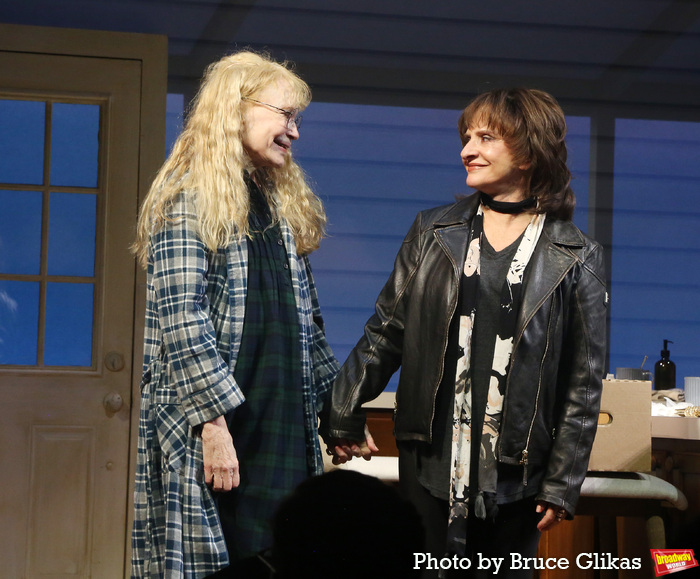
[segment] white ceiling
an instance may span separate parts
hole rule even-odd
[[[163,34],[168,35],[170,90],[192,93],[205,65],[239,46],[269,50],[275,57],[293,60],[304,78],[313,86],[316,99],[458,107],[473,93],[492,85],[518,85],[540,86],[575,106],[677,107],[694,116],[700,108],[700,0],[337,0],[0,0],[0,21],[7,23]]]

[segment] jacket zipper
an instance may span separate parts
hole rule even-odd
[[[534,425],[537,414],[538,403],[542,385],[542,368],[550,346],[551,327],[552,319],[552,310],[554,306],[554,301],[550,307],[549,325],[548,325],[546,347],[540,364],[540,368],[538,378],[538,385],[535,402],[535,406],[528,431],[525,447],[521,453],[521,457],[517,464],[523,466],[523,486],[527,486],[528,482],[529,446]],[[526,323],[522,331],[514,342],[513,352],[514,353],[527,325]],[[505,422],[505,415],[507,407],[504,407],[503,422]],[[499,437],[499,455],[501,450],[501,442]],[[513,359],[511,359],[511,364],[513,363]]]
[[[450,309],[447,327],[447,334],[443,337],[442,362],[438,376],[437,384],[433,391],[432,404],[432,410],[429,429],[429,436],[431,443],[433,439],[433,425],[435,414],[436,401],[438,389],[443,377],[444,369],[444,362],[449,339],[449,333],[452,320],[455,313],[457,304],[459,300],[459,290],[460,270],[459,266],[455,264],[451,257],[450,253],[444,245],[441,238],[437,231],[434,231],[435,238],[447,256],[453,266],[453,272],[456,277],[457,289],[456,287],[455,299]],[[453,282],[456,281],[453,277]]]
[[[540,368],[538,376],[538,385],[535,402],[535,405],[526,441],[525,449],[523,450],[520,464],[523,464],[523,485],[527,487],[528,462],[529,446],[534,425],[536,419],[539,402],[542,385],[542,380],[543,368],[550,346],[551,326],[553,315],[554,301],[553,299],[550,308],[549,323],[548,323],[546,344],[540,364]]]
[[[527,487],[528,483],[527,477],[528,465],[528,452],[527,448],[522,451],[522,456],[519,464],[523,466],[523,486]]]

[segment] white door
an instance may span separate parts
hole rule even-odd
[[[3,416],[0,422],[0,576],[13,579],[116,578],[125,575],[129,508],[129,462],[134,321],[135,265],[128,249],[134,234],[139,184],[139,146],[142,63],[137,60],[42,54],[0,50],[0,407]]]

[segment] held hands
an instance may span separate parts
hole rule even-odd
[[[203,424],[202,431],[203,457],[205,481],[214,491],[225,492],[237,487],[240,483],[239,465],[236,452],[225,420],[222,416]]]
[[[543,501],[538,501],[536,511],[538,513],[546,512],[536,527],[541,533],[551,529],[567,517],[567,511],[564,509]]]
[[[364,430],[365,440],[361,441],[357,441],[344,438],[330,438],[326,444],[326,453],[333,456],[332,463],[335,465],[343,464],[355,457],[361,457],[367,460],[371,460],[371,455],[376,453],[380,450],[376,445],[372,436],[366,424]]]

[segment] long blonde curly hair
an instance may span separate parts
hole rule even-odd
[[[174,144],[172,151],[155,178],[141,208],[133,250],[142,265],[147,265],[149,238],[168,221],[168,211],[175,198],[183,189],[194,195],[198,222],[198,233],[207,247],[214,251],[248,235],[249,197],[244,179],[245,171],[253,168],[242,143],[245,113],[250,104],[244,99],[254,98],[275,82],[283,81],[290,85],[294,108],[301,110],[307,107],[311,99],[310,87],[284,63],[275,62],[269,56],[242,51],[225,57],[209,66],[205,73],[198,93],[193,101],[182,132]],[[300,167],[288,156],[282,168],[263,167],[255,170],[256,181],[261,187],[276,218],[286,220],[292,230],[299,255],[308,254],[317,249],[325,232],[326,217],[321,201],[311,190]]]

